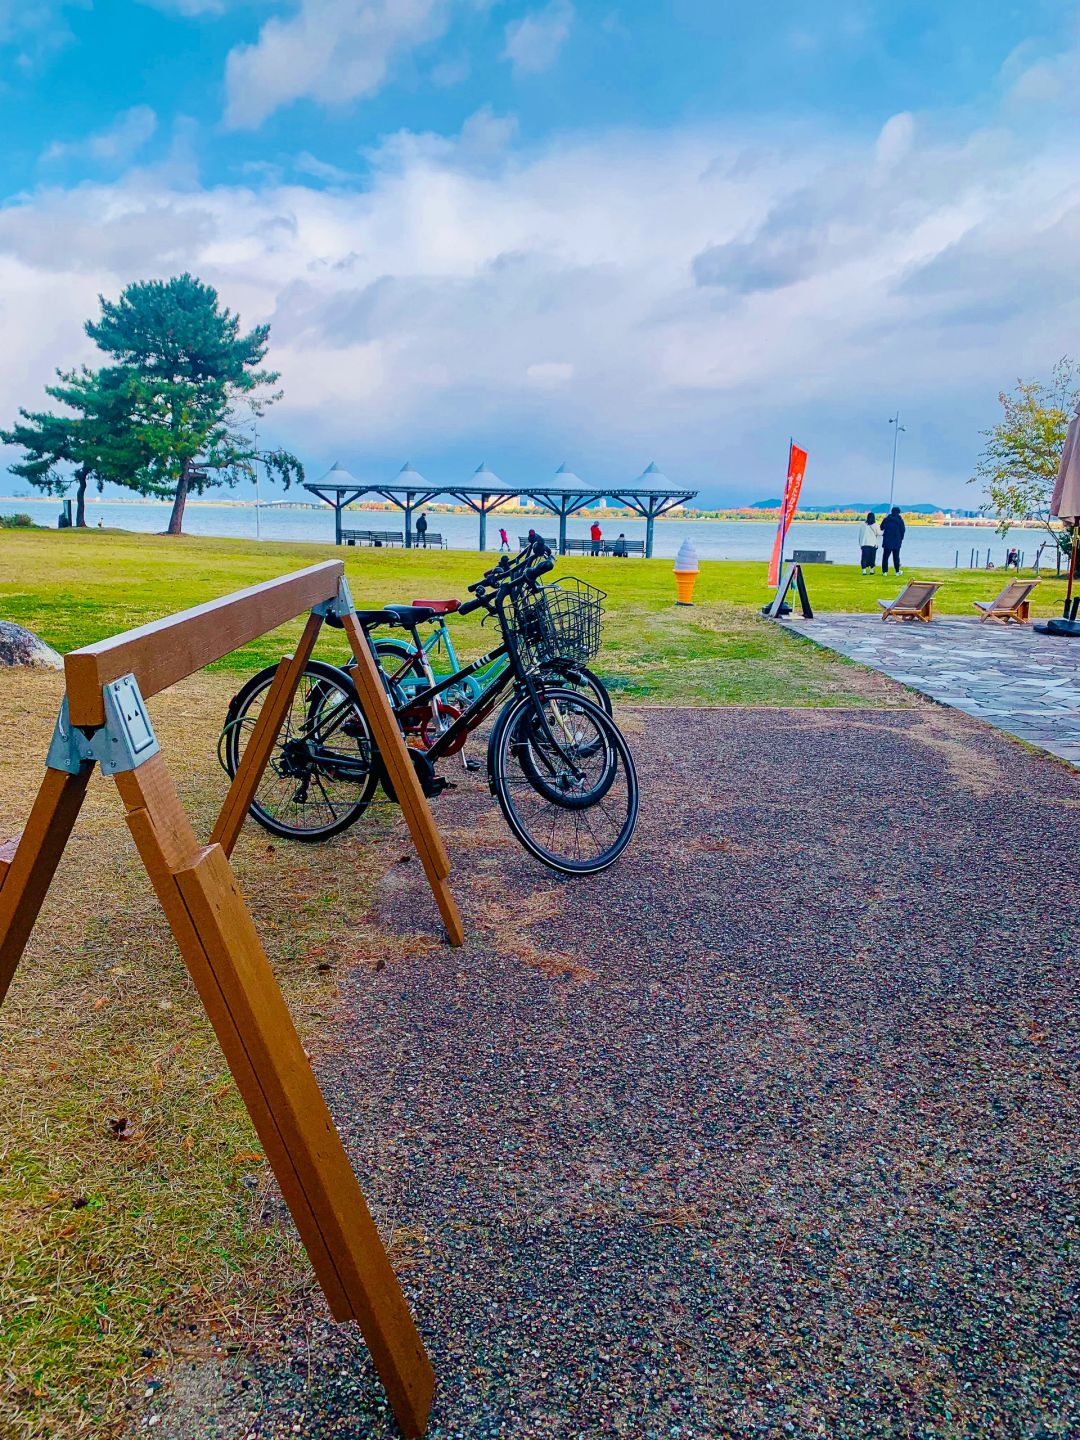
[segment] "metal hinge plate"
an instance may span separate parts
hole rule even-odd
[[[313,614],[320,615],[330,620],[341,620],[354,609],[353,601],[346,577],[342,575],[339,579],[337,593],[335,597],[317,604],[312,609]]]
[[[62,703],[46,761],[49,768],[76,773],[87,763],[99,763],[104,774],[111,775],[134,769],[160,752],[160,746],[153,729],[134,675],[129,673],[102,688],[106,724],[89,732],[72,725],[66,695]]]

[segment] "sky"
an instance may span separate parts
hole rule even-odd
[[[246,325],[267,322],[285,396],[265,418],[262,439],[294,449],[313,479],[338,460],[360,477],[388,480],[407,459],[430,479],[462,482],[482,460],[511,485],[546,482],[562,461],[591,483],[627,485],[650,462],[710,503],[743,503],[780,494],[791,436],[810,453],[803,501],[878,500],[887,492],[895,412],[901,419],[897,498],[969,507],[980,497],[968,483],[1001,389],[1080,352],[1080,85],[1080,6],[1043,0],[843,0],[746,6],[710,0],[154,0],[0,0],[0,424],[41,403],[54,370],[96,358],[82,323],[128,282],[191,271],[213,285]]]

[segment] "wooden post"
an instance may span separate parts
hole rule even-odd
[[[460,913],[447,883],[450,870],[449,860],[441,838],[435,826],[407,747],[391,707],[381,675],[365,634],[352,612],[342,619],[356,662],[352,677],[403,815],[408,826],[445,925],[450,944],[461,946],[464,938]]]
[[[266,695],[258,718],[247,741],[238,767],[211,836],[211,843],[219,843],[227,856],[231,854],[274,748],[277,737],[322,626],[323,616],[311,613],[295,654],[280,661],[277,674]]]
[[[433,1372],[402,1293],[221,846],[198,846],[160,754],[138,768],[116,776],[132,834],[181,950],[336,1319],[354,1318],[360,1325],[402,1431],[412,1438],[423,1434],[434,1388]]]
[[[4,999],[82,805],[94,765],[88,762],[75,774],[47,768],[26,826],[12,852],[10,845],[5,846],[5,862],[0,878],[0,1004]]]

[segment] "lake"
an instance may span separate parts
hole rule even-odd
[[[657,520],[655,527],[655,555],[672,559],[684,539],[691,539],[701,559],[768,560],[776,527],[774,521]],[[984,565],[988,548],[997,568],[1003,565],[1007,546],[990,527],[958,524],[950,526],[909,525],[901,557],[906,564],[937,568],[968,567],[975,549]],[[259,511],[258,539],[332,544],[334,530],[332,509],[295,509],[264,505]],[[787,552],[794,548],[824,550],[831,562],[858,564],[857,522],[797,522],[789,532]],[[188,504],[183,528],[189,534],[257,539],[255,506]],[[168,503],[127,504],[104,500],[87,500],[88,523],[143,532],[162,532],[168,522]],[[430,530],[443,533],[452,549],[475,550],[478,544],[478,522],[474,516],[429,511]],[[488,517],[489,550],[497,539],[499,523],[505,523],[513,545],[532,523],[542,535],[557,536],[557,522],[551,517]],[[26,512],[39,524],[54,525],[60,509],[57,499],[0,499],[0,513]],[[401,512],[348,511],[345,524],[356,528],[403,529]],[[614,519],[600,521],[606,539],[613,540],[622,531],[628,539],[645,540],[645,521]],[[1037,530],[1017,530],[1008,543],[1018,545],[1030,565],[1043,536]],[[590,519],[570,519],[568,537],[587,539]]]

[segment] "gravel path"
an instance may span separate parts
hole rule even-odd
[[[339,1045],[321,1058],[320,1072],[429,1344],[439,1381],[432,1440],[501,1437],[1059,1437],[1080,1435],[1080,1351],[1077,1336],[1077,995],[1074,976],[1080,776],[947,711],[901,712],[642,711],[625,716],[642,767],[644,814],[632,851],[596,881],[563,883],[509,843],[478,776],[438,804],[450,843],[465,846],[455,876],[472,938],[462,953],[414,937],[411,864],[394,865],[381,901],[386,923],[409,935],[410,958],[345,980]],[[391,1436],[372,1368],[353,1330],[330,1325],[320,1304],[287,1324],[255,1357],[186,1366],[152,1403],[161,1436]]]

